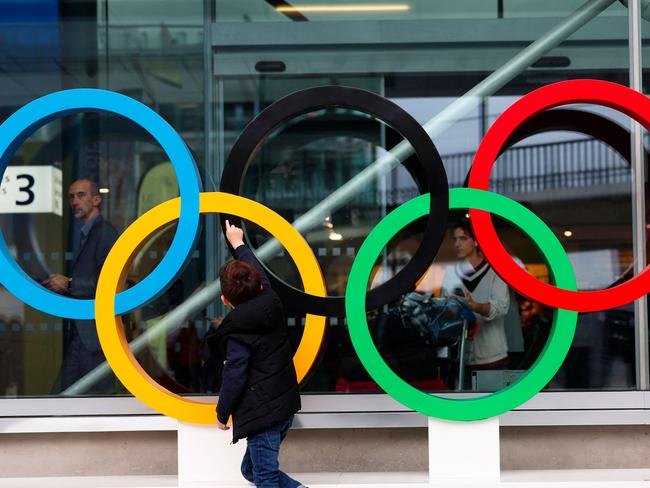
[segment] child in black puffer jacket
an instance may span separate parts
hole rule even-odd
[[[220,271],[222,302],[234,308],[222,321],[211,341],[226,359],[223,366],[221,387],[217,409],[217,427],[222,430],[228,430],[227,420],[232,415],[233,427],[233,442],[247,437],[247,449],[241,466],[242,476],[260,488],[296,488],[304,486],[279,470],[278,459],[280,444],[287,434],[295,413],[301,408],[299,392],[293,360],[293,352],[288,340],[287,327],[280,298],[272,289],[266,273],[251,251],[243,242],[243,230],[226,221],[226,236],[238,259],[225,264]]]

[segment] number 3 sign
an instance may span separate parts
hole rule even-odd
[[[60,169],[52,166],[10,166],[5,170],[0,187],[0,213],[4,214],[27,213],[52,213],[62,216],[62,173]]]

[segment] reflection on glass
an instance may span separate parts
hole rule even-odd
[[[468,1],[449,6],[415,1],[411,12],[383,19],[402,43],[399,47],[381,38],[381,65],[374,89],[402,106],[429,130],[444,161],[451,187],[463,186],[477,147],[492,121],[518,98],[536,88],[555,81],[587,76],[627,84],[627,9],[621,4],[611,3],[568,31],[562,22],[575,18],[581,2],[505,2],[500,9],[482,4],[470,10]],[[550,132],[528,138],[507,151],[494,166],[491,189],[525,204],[549,225],[567,249],[583,291],[607,287],[624,278],[632,262],[631,179],[630,164],[606,144],[575,132]],[[459,344],[432,347],[417,329],[405,327],[403,319],[393,313],[399,302],[368,313],[369,327],[384,359],[401,377],[424,390],[452,390],[461,386],[490,391],[511,383],[536,360],[548,337],[552,310],[508,289],[509,304],[505,313],[507,354],[499,353],[494,361],[506,360],[489,374],[473,375],[470,367],[460,386]],[[376,52],[361,46],[322,46],[309,50],[295,42],[290,46],[273,49],[273,59],[285,61],[283,73],[270,77],[245,70],[243,59],[253,66],[260,53],[249,47],[238,50],[236,60],[222,44],[215,54],[217,72],[226,121],[226,134],[235,136],[243,123],[230,124],[227,117],[256,111],[270,101],[299,88],[319,83],[301,76],[306,70],[315,74],[337,73],[328,83],[347,84],[351,72],[378,72]],[[294,220],[324,198],[314,189],[340,186],[333,166],[304,166],[304,161],[315,161],[349,148],[358,134],[348,135],[344,142],[296,121],[266,140],[248,171],[243,190]],[[626,308],[581,315],[576,339],[565,364],[548,388],[562,389],[625,389],[634,387],[634,315]],[[349,341],[343,317],[331,318],[327,346],[319,369],[306,386],[306,391],[380,391],[361,366]],[[328,225],[338,226],[334,211],[330,222],[323,220],[318,233],[304,233],[323,265],[330,293],[342,294],[349,262],[341,244],[339,256],[317,253],[327,240],[335,247],[347,239],[345,232],[329,232]],[[355,224],[365,235],[379,217],[420,192],[401,165],[393,174],[408,176],[400,183],[368,181],[382,210]],[[415,225],[395,238],[378,263],[370,287],[386,281],[408,261],[419,243],[419,231]],[[462,35],[452,50],[442,45],[425,49],[412,42],[417,36],[414,14],[421,22],[459,27],[469,21],[477,39]],[[549,281],[547,268],[533,244],[509,226],[498,227],[502,240],[521,265],[540,280]],[[228,32],[230,22],[285,21],[291,30],[291,19],[263,6],[245,2],[221,10],[216,21]],[[418,290],[438,298],[445,273],[458,259],[449,242],[443,246]],[[567,42],[551,46],[514,74],[512,60],[516,55],[530,54],[529,43],[538,39],[542,45],[557,27],[569,42],[596,38],[595,44]],[[332,22],[336,18],[343,39],[361,18],[370,25],[376,19],[367,14],[317,16],[303,13],[312,22]],[[268,263],[275,274],[294,286],[300,286],[291,264],[278,256]],[[360,195],[340,208],[352,224],[354,212],[369,216]],[[581,106],[573,108],[594,111],[625,127],[628,119],[603,109]],[[504,32],[518,32],[520,22],[527,34],[505,41]],[[469,338],[466,345],[467,365],[477,346]],[[299,338],[301,316],[290,319]],[[321,139],[321,146],[306,143],[310,137]],[[481,87],[470,97],[463,96],[476,85]],[[233,72],[240,73],[239,86],[232,81]],[[589,56],[595,48],[600,56]]]
[[[248,166],[243,183],[243,195],[263,203],[277,212],[291,223],[362,171],[385,152],[384,143],[386,127],[365,114],[337,109],[313,113],[293,121],[270,136],[257,152]],[[386,195],[398,193],[401,188],[414,188],[413,180],[403,168],[387,176],[385,180],[367,185],[355,198],[326,216],[304,235],[316,255],[326,280],[328,295],[343,296],[349,268],[358,248],[370,230],[381,218],[384,212]],[[272,271],[294,287],[301,288],[300,280],[290,258],[282,250],[282,254],[267,262]],[[269,238],[269,234],[258,227],[247,226],[247,235],[257,247]],[[391,138],[402,139],[389,128]]]
[[[5,67],[0,100],[0,122],[32,99],[61,89],[85,87],[105,88],[126,94],[152,107],[180,132],[201,166],[203,151],[203,2],[190,0],[181,6],[165,1],[154,7],[148,2],[91,2],[61,8],[58,1],[18,2],[4,7],[0,24],[0,59]],[[169,172],[168,158],[151,136],[131,122],[106,114],[86,113],[55,119],[36,131],[20,147],[9,165],[26,169],[32,166],[50,166],[61,170],[63,179],[57,190],[64,194],[62,213],[0,214],[0,229],[18,263],[33,280],[40,282],[55,274],[70,276],[79,246],[81,226],[69,207],[67,192],[70,183],[83,176],[98,181],[102,189],[101,215],[120,232],[135,218],[159,202],[178,195],[175,174]],[[81,324],[40,313],[0,290],[0,396],[95,395],[127,393],[106,367],[101,374],[93,376],[94,362],[84,365],[74,377],[63,373],[69,363],[84,363],[84,356],[69,349],[69,332]],[[135,354],[152,376],[175,391],[198,391],[194,342],[190,322],[175,335],[149,342]],[[204,249],[202,243],[195,257],[172,288],[151,304],[123,317],[128,340],[137,339],[155,320],[155,313],[164,314],[190,295],[205,278]],[[134,264],[129,279],[133,285],[159,261],[173,236],[173,229],[151,239]],[[167,341],[169,352],[161,354]],[[203,334],[203,321],[197,327]],[[95,327],[91,321],[83,326]]]
[[[553,132],[524,141],[504,154],[495,167],[492,188],[522,202],[549,224],[563,242],[576,271],[580,290],[607,288],[621,279],[631,267],[631,226],[622,224],[631,216],[630,166],[619,154],[599,141],[575,134]],[[369,322],[378,347],[391,367],[412,384],[428,390],[456,389],[462,387],[483,391],[493,391],[513,382],[536,360],[548,337],[552,310],[515,293],[501,282],[507,293],[499,307],[499,331],[491,341],[483,338],[494,322],[485,324],[475,332],[470,325],[463,352],[460,341],[447,345],[433,344],[420,329],[405,326],[405,317],[394,312],[401,304],[390,304],[389,310],[370,312]],[[628,388],[634,386],[633,361],[634,316],[625,306],[617,310],[581,315],[576,340],[564,366],[549,388]],[[302,168],[295,171],[301,178],[289,179],[290,171],[276,173],[293,185],[290,191],[275,181],[272,169],[262,176],[249,170],[246,187],[264,191],[262,202],[285,211],[285,218],[296,219],[297,212],[290,202],[313,198],[322,182],[312,180],[312,188],[299,184],[318,169],[306,170]],[[346,336],[344,322],[334,319],[329,338],[339,340],[337,356],[329,360],[339,375],[326,381],[337,391],[378,391],[356,357]],[[417,233],[401,235],[375,270],[372,287],[388,279],[407,263],[419,242]],[[417,287],[417,291],[434,296],[464,295],[453,286],[442,292],[446,276],[453,274],[455,253],[446,246],[439,254],[435,264]],[[549,281],[547,268],[532,244],[512,229],[503,228],[501,234],[505,243],[522,266],[539,279]],[[318,251],[325,236],[306,234],[325,271],[331,293],[342,293],[345,274],[350,264],[341,256]],[[453,187],[462,184],[469,168],[473,152],[443,154]],[[418,192],[411,178],[399,187],[386,186],[384,200],[387,211]],[[493,342],[500,351],[476,359],[477,351]],[[273,269],[279,277],[291,283],[293,275],[285,269]],[[327,273],[331,265],[343,270],[337,280]],[[281,159],[266,147],[261,153],[274,162]],[[360,245],[363,237],[353,241],[352,247]],[[366,208],[362,202],[350,202],[361,208]],[[368,234],[371,222],[362,227]],[[259,193],[248,195],[260,199]],[[329,228],[327,219],[322,227]]]
[[[55,2],[43,2],[38,13],[20,6],[0,17],[0,60],[7,75],[0,78],[0,120],[37,96],[65,88],[95,86],[125,93],[153,107],[179,131],[203,169],[205,187],[212,190],[231,145],[248,121],[271,102],[298,89],[326,84],[357,86],[379,93],[405,108],[429,131],[443,158],[451,186],[463,186],[475,149],[492,121],[515,100],[537,87],[580,76],[628,84],[628,10],[622,2],[551,1],[547,2],[463,0],[451,3],[410,0],[408,12],[303,13],[302,23],[262,1],[216,1],[214,27],[207,36],[203,0],[180,2],[108,1],[106,10],[93,3],[82,21],[72,22]],[[529,138],[507,151],[494,166],[492,189],[525,204],[550,226],[569,252],[582,290],[604,288],[627,278],[633,261],[630,165],[602,143],[577,134],[555,132]],[[308,211],[402,140],[378,122],[354,112],[324,111],[292,121],[267,138],[249,167],[242,190],[292,220]],[[119,232],[150,206],[177,193],[167,158],[147,134],[118,118],[85,114],[52,121],[22,144],[11,165],[53,165],[63,170],[63,189],[80,176],[94,177],[106,189],[103,212]],[[206,257],[216,255],[220,237],[207,236],[185,274],[161,297],[124,318],[128,337],[138,343],[136,357],[155,380],[178,392],[216,391],[218,386],[207,371],[200,343],[210,325],[198,315],[159,332],[165,317],[192,301],[191,295],[213,270],[207,270]],[[35,311],[0,290],[0,396],[60,394],[57,377],[62,361],[63,321]],[[383,215],[420,192],[408,170],[399,164],[385,178],[371,181],[350,201],[339,206],[304,234],[322,265],[330,294],[343,295],[350,263],[365,236]],[[576,338],[568,358],[549,389],[626,389],[634,387],[634,315],[631,305],[580,316]],[[370,327],[385,359],[402,377],[428,391],[455,389],[460,381],[457,345],[434,348],[390,313],[393,303],[369,313]],[[0,215],[0,227],[19,264],[39,281],[53,272],[64,273],[72,257],[76,229],[69,211],[62,215]],[[304,391],[378,391],[356,358],[342,317],[331,317],[324,355]],[[494,388],[530,365],[545,343],[552,310],[512,293],[509,304],[517,306],[523,346],[508,346],[508,373],[484,388]],[[420,230],[415,226],[400,233],[377,263],[372,286],[390,278],[409,258],[418,244]],[[507,249],[538,279],[548,280],[546,267],[531,242],[508,226],[498,226]],[[174,235],[172,227],[151,238],[134,263],[129,279],[135,283],[157,263]],[[418,287],[437,296],[446,271],[457,259],[449,240]],[[276,255],[267,264],[274,273],[297,288],[301,285],[288,256]],[[300,340],[303,315],[288,317],[294,345]],[[246,227],[250,238],[260,246],[269,236],[255,226]],[[626,126],[627,120],[602,109],[608,118]],[[204,61],[209,51],[212,72],[206,75]],[[264,29],[268,22],[282,23],[283,29]],[[203,165],[204,147],[210,148],[209,165]],[[205,133],[205,119],[210,118],[214,133]],[[206,99],[214,101],[206,117]]]

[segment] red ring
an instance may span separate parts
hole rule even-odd
[[[561,105],[573,103],[588,103],[609,107],[626,114],[650,130],[650,100],[645,95],[619,84],[597,80],[584,79],[559,82],[540,88],[521,98],[500,115],[487,132],[476,153],[469,177],[469,188],[488,190],[491,169],[507,139],[518,126],[537,113]],[[497,273],[518,292],[531,299],[553,307],[582,312],[603,310],[629,303],[650,291],[650,267],[646,267],[641,273],[625,283],[603,290],[584,292],[570,291],[539,281],[516,263],[500,242],[489,213],[481,210],[470,209],[470,219],[475,235],[485,257]]]

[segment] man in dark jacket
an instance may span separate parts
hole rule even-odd
[[[118,236],[116,229],[102,217],[100,210],[102,198],[96,183],[88,179],[79,179],[72,183],[69,190],[70,205],[75,218],[81,221],[80,235],[67,276],[60,274],[53,274],[42,283],[50,290],[80,299],[94,299],[100,271],[107,256]],[[99,341],[94,320],[65,320],[64,325],[64,353],[60,376],[61,388],[66,389],[105,360]],[[111,378],[93,386],[92,393],[106,393],[114,387]]]
[[[217,427],[223,430],[228,430],[227,421],[232,414],[234,442],[247,437],[247,448],[241,467],[242,475],[259,488],[291,488],[302,487],[300,483],[279,470],[278,459],[280,444],[286,435],[295,414],[301,407],[298,385],[281,300],[271,288],[270,283],[262,267],[248,247],[243,243],[243,231],[226,221],[227,239],[235,250],[237,259],[225,265],[220,272],[222,301],[234,309],[221,321],[214,338],[225,359],[222,375],[222,382],[217,409]]]

